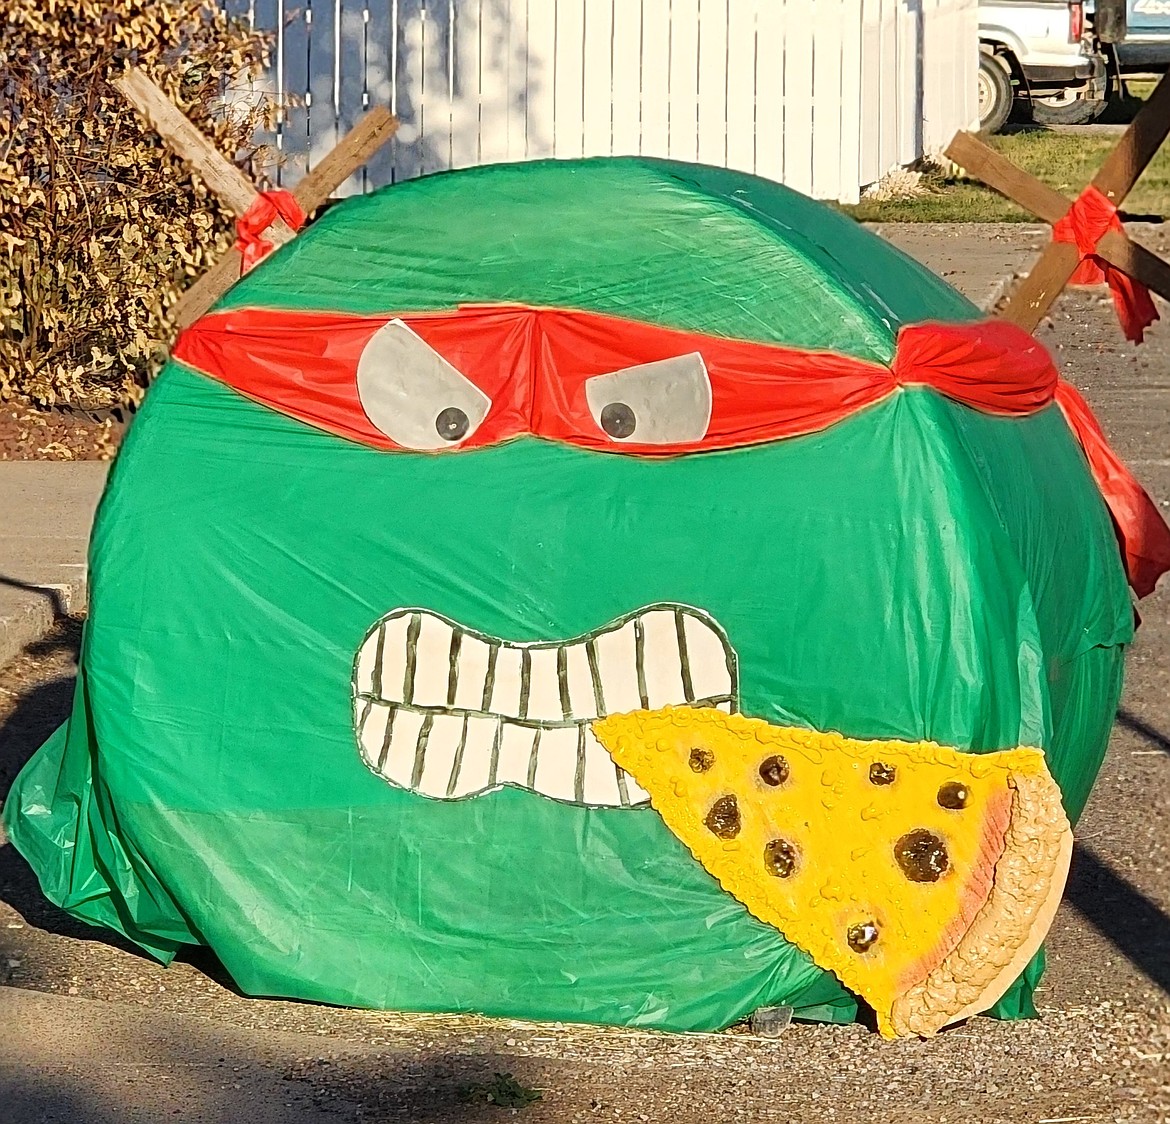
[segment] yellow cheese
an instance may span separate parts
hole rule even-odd
[[[652,804],[705,868],[757,917],[775,927],[874,1007],[882,1034],[932,1034],[953,1019],[984,1010],[997,1000],[1043,938],[1067,874],[1072,834],[1041,752],[1029,747],[976,756],[928,742],[860,741],[699,708],[667,708],[601,718],[593,730],[617,762],[650,793]]]

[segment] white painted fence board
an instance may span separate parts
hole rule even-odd
[[[866,94],[863,76],[863,45],[866,30],[862,24],[858,34],[843,35],[841,62],[842,87],[840,128],[839,169],[837,177],[837,197],[845,203],[858,201],[860,187],[869,181],[862,174],[863,120],[863,100]],[[843,5],[843,18],[858,15],[858,3]]]
[[[867,184],[881,177],[880,131],[874,118],[878,110],[875,94],[878,85],[882,59],[881,46],[880,12],[882,0],[861,0],[860,69],[860,85],[870,100],[859,116],[859,184]],[[863,114],[865,123],[860,122]]]
[[[671,118],[670,101],[670,54],[671,0],[642,0],[641,57],[641,82],[640,153],[661,156],[669,155]]]
[[[427,117],[423,86],[424,42],[424,5],[422,0],[391,0],[391,17],[394,40],[391,63],[392,111],[400,118],[400,127],[391,143],[395,150],[393,160],[396,181],[412,178],[423,172],[423,148]]]
[[[554,4],[556,29],[555,40],[554,140],[554,155],[560,158],[578,158],[584,154],[584,68],[585,7],[587,0],[550,0]]]
[[[839,192],[840,161],[842,140],[841,107],[846,95],[841,55],[844,36],[817,34],[815,29],[825,27],[842,28],[855,6],[852,0],[815,0],[813,10],[812,35],[813,90],[811,131],[815,140],[812,146],[811,194],[820,197],[831,197]]]
[[[785,43],[784,131],[781,140],[783,148],[783,182],[796,190],[810,195],[813,184],[813,107],[816,94],[814,86],[814,25],[816,10],[813,0],[786,0],[785,9],[786,30]]]
[[[527,158],[545,158],[553,155],[555,147],[557,66],[556,47],[558,29],[557,0],[542,0],[529,4],[527,9],[528,75],[527,98]]]
[[[613,5],[602,0],[583,0],[582,93],[582,156],[611,155],[613,150],[613,121],[614,107],[613,84]]]
[[[338,140],[339,110],[338,100],[339,72],[339,14],[340,0],[314,0],[313,5],[306,9],[306,15],[311,17],[308,24],[307,71],[309,96],[307,105],[309,148],[307,166],[311,169],[323,155],[335,147]]]
[[[784,182],[784,138],[786,129],[784,97],[786,73],[786,38],[787,16],[783,0],[760,5],[757,17],[757,46],[756,115],[758,127],[755,143],[755,173],[763,177]]]
[[[511,21],[516,5],[499,4],[489,0],[476,0],[477,41],[475,62],[478,105],[475,163],[494,163],[511,159],[511,130],[515,114],[510,110],[512,62]]]
[[[393,113],[397,102],[395,75],[397,48],[396,0],[344,0],[343,32],[347,40],[352,36],[354,58],[364,58],[364,69],[361,76],[361,90],[350,93],[350,87],[358,87],[359,79],[343,68],[343,86],[341,99],[348,125],[351,118],[354,122],[370,108],[377,105],[390,106]],[[361,172],[361,190],[368,190],[403,178],[401,161],[408,150],[400,145],[396,136],[395,141],[374,153]],[[343,43],[343,67],[351,49],[347,43]]]
[[[531,87],[530,78],[531,66],[528,39],[528,4],[511,3],[507,7],[506,78],[506,103],[504,109],[506,121],[506,159],[513,161],[526,159],[529,155],[528,114],[528,102]]]
[[[855,201],[860,188],[898,165],[943,148],[956,128],[971,126],[976,112],[977,20],[975,0],[220,0],[230,11],[276,33],[274,59],[263,85],[305,103],[284,108],[274,139],[289,159],[279,178],[294,184],[309,157],[316,162],[370,104],[387,104],[402,120],[399,136],[341,189],[346,193],[443,169],[504,160],[640,153],[749,170],[821,197]]]
[[[453,135],[454,83],[453,66],[454,0],[430,0],[426,7],[426,18],[424,22],[424,46],[425,64],[423,72],[425,94],[431,117],[430,134],[434,142],[424,145],[424,171],[448,171],[453,165]]]
[[[367,54],[368,42],[367,30],[369,13],[368,0],[336,0],[335,43],[337,128],[339,135],[345,135],[363,115],[372,60]],[[348,178],[337,190],[337,196],[347,196],[363,192],[366,171],[362,169]]]
[[[698,159],[698,25],[700,0],[673,0],[670,15],[668,60],[668,156],[679,160],[694,161]]]
[[[618,155],[637,155],[641,150],[641,127],[642,119],[641,96],[643,45],[642,7],[640,3],[615,0],[612,6],[611,67],[612,100],[609,107],[611,124],[611,153]]]
[[[922,111],[919,37],[923,0],[916,0],[911,4],[897,3],[894,7],[895,14],[897,95],[897,140],[892,164],[906,164],[913,162],[921,152],[920,144]]]
[[[306,171],[310,140],[308,108],[309,40],[308,20],[312,13],[311,5],[304,4],[295,8],[286,1],[283,5],[283,28],[282,33],[283,81],[288,103],[284,108],[279,133],[279,145],[285,162],[280,173],[281,180],[295,183]]]
[[[731,0],[701,0],[699,11],[696,66],[697,74],[697,130],[696,159],[703,164],[726,165],[728,156],[727,138],[728,120],[728,8]]]
[[[482,65],[483,37],[482,15],[483,0],[451,4],[450,12],[448,53],[450,99],[450,167],[463,168],[481,163],[482,114],[484,94]]]
[[[728,7],[725,159],[721,162],[737,170],[755,172],[755,143],[757,130],[756,107],[756,5],[731,2]]]

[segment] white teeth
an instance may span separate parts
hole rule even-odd
[[[401,700],[423,707],[446,706],[452,669],[452,641],[455,631],[449,622],[432,614],[422,613],[417,615],[420,627],[413,661],[408,650],[408,661],[413,663],[413,697]]]
[[[440,793],[445,796],[457,761],[464,745],[464,724],[467,716],[452,714],[435,714],[421,758],[422,769],[417,784],[418,791]]]
[[[527,707],[523,716],[533,721],[560,721],[566,717],[560,694],[558,676],[558,649],[548,647],[538,648],[534,647],[527,649],[530,659]]]
[[[600,686],[606,713],[623,713],[643,708],[644,704],[639,692],[639,673],[635,632],[635,619],[626,622],[621,628],[601,633],[593,643],[600,675]]]
[[[570,644],[561,649],[565,654],[567,684],[570,698],[571,712],[576,715],[587,715],[597,711],[593,681],[590,670],[586,644]]]
[[[463,710],[481,711],[485,709],[483,695],[483,689],[492,653],[492,646],[473,634],[465,634],[462,638],[458,659],[456,692],[454,699],[454,706]]]
[[[501,720],[472,714],[468,718],[467,735],[459,770],[453,786],[449,785],[445,795],[456,799],[471,796],[492,789],[496,784],[493,774],[493,748],[502,725]]]
[[[494,682],[490,682],[486,685],[483,697],[487,702],[483,709],[491,713],[509,717],[520,717],[520,707],[522,666],[522,650],[516,646],[502,645],[497,648]]]
[[[627,791],[628,800],[631,805],[639,805],[648,802],[650,798],[649,793],[641,787],[632,775],[625,774],[625,783]]]
[[[497,751],[495,780],[496,784],[509,784],[520,787],[529,787],[527,779],[536,732],[533,728],[505,722],[501,724],[501,734]]]
[[[686,666],[690,669],[691,691],[695,698],[719,700],[725,693],[731,703],[737,703],[738,681],[733,691],[727,691],[726,685],[729,678],[729,648],[725,647],[726,639],[707,624],[705,620],[693,615],[683,615],[683,628],[687,653]]]
[[[536,767],[531,786],[534,790],[556,799],[569,802],[579,799],[577,782],[579,728],[562,726],[540,731],[540,742],[536,760]]]
[[[686,697],[682,676],[682,661],[648,660],[643,659],[642,664],[644,669],[643,678],[647,707],[654,709]],[[677,618],[673,612],[657,610],[646,613],[635,621],[642,635],[636,637],[644,651],[668,650],[679,645]]]
[[[584,789],[589,796],[587,803],[598,806],[622,806],[621,793],[618,784],[618,768],[606,750],[596,740],[587,727],[587,742],[585,754]]]
[[[667,604],[647,607],[596,632],[561,644],[509,644],[471,631],[431,611],[398,609],[377,623],[364,640],[354,667],[354,715],[362,757],[370,768],[392,784],[438,799],[465,798],[505,785],[527,789],[558,800],[600,807],[636,806],[650,800],[645,790],[615,764],[591,732],[590,721],[604,714],[687,703],[735,710],[737,695],[735,656],[719,628],[703,613],[688,606]]]

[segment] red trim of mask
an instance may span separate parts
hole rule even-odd
[[[378,329],[398,318],[492,400],[484,422],[457,448],[477,448],[526,433],[612,453],[663,456],[742,446],[820,431],[895,392],[899,386],[924,385],[969,407],[1001,415],[1028,415],[1056,401],[1078,439],[1119,529],[1130,582],[1140,597],[1151,591],[1160,574],[1170,569],[1170,531],[1150,499],[1109,447],[1089,408],[1071,386],[1061,381],[1045,349],[1023,330],[1001,320],[960,324],[926,323],[901,329],[891,366],[840,355],[709,336],[589,312],[510,306],[473,306],[450,311],[364,317],[333,313],[243,309],[209,314],[185,331],[174,346],[174,357],[270,407],[319,428],[380,449],[399,448],[366,417],[358,395],[356,373],[362,350]],[[588,409],[584,385],[590,377],[698,351],[702,356],[711,382],[712,408],[706,435],[698,441],[667,446],[614,440],[603,432]]]

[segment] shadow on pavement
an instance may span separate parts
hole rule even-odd
[[[1122,707],[1117,713],[1117,723],[1128,730],[1136,734],[1153,747],[1170,753],[1170,737]]]
[[[1123,876],[1115,871],[1085,844],[1079,843],[1074,846],[1073,860],[1065,895],[1083,917],[1123,955],[1153,983],[1165,993],[1170,994],[1170,917]]]
[[[0,727],[0,804],[4,801],[19,771],[40,746],[66,719],[70,712],[76,679],[74,668],[80,651],[82,622],[76,617],[62,617],[52,631],[40,640],[26,646],[23,654],[31,659],[66,658],[70,667],[67,673],[20,693],[17,705]],[[27,589],[36,589],[1,576],[0,583]],[[47,595],[61,596],[57,590],[39,590]]]
[[[513,1101],[509,1095],[515,1088],[534,1096],[557,1079],[552,1064],[536,1058],[462,1053],[408,1059],[398,1055],[334,1059],[309,1059],[294,1065],[286,1076],[307,1085],[315,1107],[326,1109],[335,1102],[354,1104],[362,1119],[418,1121],[432,1124],[457,1124],[506,1119],[546,1120],[559,1118],[550,1098],[541,1096],[526,1105],[524,1097]],[[487,1099],[503,1095],[499,1104]]]
[[[121,1071],[118,1078],[107,1078],[84,1066],[77,1069],[0,1069],[0,1096],[5,1106],[4,1124],[125,1124],[166,1119],[188,1124],[215,1124],[246,1120],[253,1124],[297,1124],[304,1121],[350,1122],[391,1119],[408,1124],[480,1124],[508,1119],[537,1121],[555,1119],[541,1100],[515,1109],[486,1101],[483,1090],[499,1083],[496,1075],[522,1070],[516,1079],[526,1088],[539,1088],[541,1079],[532,1060],[493,1055],[444,1055],[416,1060],[393,1056],[342,1063],[313,1058],[295,1062],[258,1059],[250,1054],[161,1039],[153,1032],[140,1046],[142,1062],[120,1060],[109,1068]]]
[[[66,673],[21,693],[17,705],[0,726],[0,805],[5,801],[18,773],[37,750],[67,718],[71,709],[76,679],[74,670],[81,646],[82,622],[78,617],[62,616],[53,630],[40,640],[26,646],[23,654],[34,659],[55,659],[70,668]],[[0,897],[21,915],[28,924],[49,933],[81,940],[97,940],[139,956],[141,952],[112,933],[89,926],[56,907],[44,897],[34,873],[13,845],[5,842],[0,848]],[[0,583],[35,589],[13,581],[0,575]],[[33,987],[49,982],[26,977],[24,981]],[[61,595],[51,590],[42,590],[46,594]]]
[[[127,1124],[163,1120],[200,1124],[247,1121],[251,1124],[294,1124],[301,1121],[349,1122],[383,1120],[473,1124],[518,1116],[532,1121],[556,1119],[556,1106],[537,1094],[557,1077],[551,1064],[538,1059],[439,1047],[386,1053],[300,1034],[274,1033],[135,1005],[73,1000],[26,991],[0,991],[0,1010],[5,1020],[37,1027],[39,1033],[26,1039],[13,1035],[0,1037],[0,1114],[5,1124]]]

